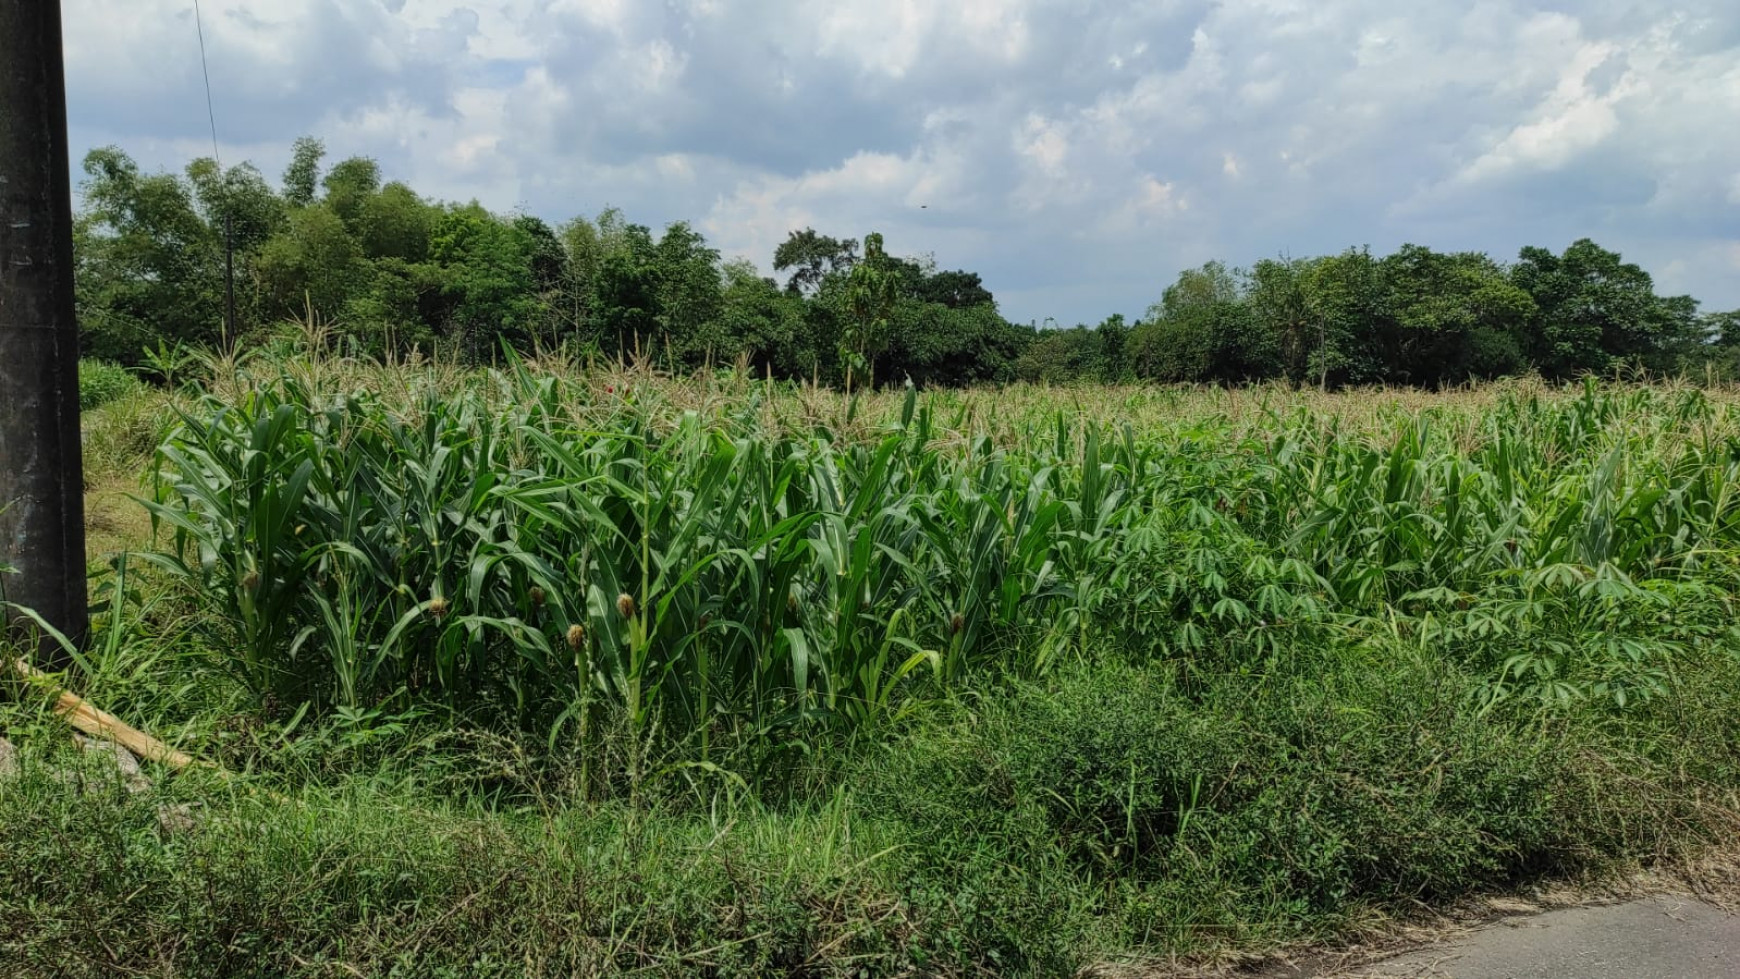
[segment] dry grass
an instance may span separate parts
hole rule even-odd
[[[926,391],[920,401],[933,412],[939,441],[961,443],[984,435],[1008,446],[1062,417],[1145,431],[1170,430],[1192,421],[1243,436],[1259,437],[1279,419],[1307,415],[1350,435],[1381,438],[1403,418],[1429,414],[1467,441],[1465,449],[1478,447],[1478,418],[1505,399],[1520,398],[1552,403],[1579,397],[1582,386],[1551,384],[1533,376],[1435,391],[1413,388],[1364,387],[1327,392],[1275,382],[1236,388],[1201,385],[1104,385],[1056,386],[1020,383],[1000,388]],[[807,432],[823,426],[837,437],[869,439],[900,418],[907,392],[898,386],[852,396],[812,383],[765,382],[738,368],[679,378],[647,364],[581,360],[563,355],[532,356],[521,365],[531,376],[560,378],[591,395],[569,406],[576,423],[610,417],[626,402],[673,427],[689,412],[710,420],[754,405],[767,431]],[[245,354],[210,358],[206,371],[211,391],[229,402],[286,373],[309,389],[335,396],[366,390],[409,412],[424,391],[479,391],[510,398],[515,388],[500,372],[515,369],[481,370],[418,354],[388,363],[323,355],[260,362]],[[1635,383],[1616,379],[1602,385],[1605,393],[1622,395],[1644,389],[1670,398],[1701,397],[1721,407],[1740,407],[1740,386],[1701,386],[1682,381]]]

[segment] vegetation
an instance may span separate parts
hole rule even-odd
[[[67,742],[40,687],[5,680],[0,729],[17,753],[0,759],[0,975],[1053,975],[1147,970],[1338,938],[1473,892],[1695,854],[1740,829],[1740,754],[1730,733],[1740,698],[1740,400],[1719,383],[1740,368],[1740,313],[1706,315],[1594,242],[1522,250],[1514,263],[1417,247],[1187,270],[1142,317],[1056,330],[1008,323],[981,277],[804,228],[776,249],[771,280],[678,222],[656,235],[612,209],[562,225],[423,199],[364,158],[323,166],[323,146],[305,138],[277,188],[248,166],[146,175],[118,149],[90,154],[75,255],[87,361],[80,373],[95,625],[61,681],[222,768],[128,782]],[[1602,382],[1625,372],[1702,373],[1707,384]],[[234,333],[222,314],[224,248],[239,268]]]
[[[495,362],[505,347],[524,352],[565,348],[613,359],[642,356],[677,372],[737,363],[754,376],[852,386],[912,382],[922,388],[1012,382],[1146,381],[1230,384],[1277,379],[1329,388],[1375,384],[1439,387],[1533,372],[1557,381],[1624,368],[1733,377],[1739,340],[1733,313],[1701,315],[1692,298],[1658,296],[1646,271],[1586,239],[1556,252],[1528,246],[1509,264],[1479,253],[1442,253],[1414,244],[1382,257],[1361,248],[1321,257],[1263,259],[1241,270],[1215,262],[1184,272],[1138,320],[1114,314],[1094,328],[1042,329],[1007,322],[980,275],[890,253],[877,234],[860,241],[796,229],[774,252],[770,279],[744,259],[727,260],[692,227],[679,221],[657,234],[613,208],[554,227],[529,214],[494,215],[477,204],[429,202],[361,157],[323,168],[323,145],[303,138],[278,188],[247,164],[221,172],[212,160],[195,160],[183,174],[145,174],[119,149],[96,150],[85,158],[84,206],[77,229],[79,311],[88,356],[143,368],[141,349],[271,343],[287,320],[327,322],[348,352],[389,358],[416,350],[475,363]],[[235,251],[238,301],[235,338],[223,335],[225,246]]]
[[[1108,386],[924,392],[894,386],[853,393],[720,371],[682,378],[549,356],[476,369],[452,359],[391,363],[333,355],[349,342],[313,321],[302,335],[250,354],[152,358],[177,387],[138,390],[86,413],[88,472],[96,495],[133,488],[129,555],[97,555],[95,637],[64,678],[81,693],[237,774],[185,773],[135,793],[63,741],[40,694],[20,688],[0,708],[0,730],[21,749],[19,772],[0,780],[0,973],[216,975],[784,975],[1050,975],[1240,953],[1335,937],[1475,891],[1695,852],[1734,833],[1740,762],[1730,731],[1740,696],[1733,595],[1740,554],[1740,404],[1723,388],[1513,382],[1441,393]]]
[[[324,711],[438,704],[455,715],[559,737],[603,709],[678,739],[790,737],[879,726],[908,702],[989,672],[1028,678],[1108,642],[1136,660],[1183,658],[1219,669],[1261,662],[1335,631],[1407,628],[1487,679],[1489,697],[1632,699],[1662,690],[1674,650],[1725,626],[1728,569],[1712,557],[1735,545],[1740,519],[1730,417],[1697,391],[1604,393],[1592,384],[1562,403],[1507,396],[1474,415],[1379,415],[1383,434],[1362,438],[1310,413],[1110,427],[1100,418],[1038,413],[1009,422],[1001,439],[973,432],[971,410],[906,395],[852,433],[781,419],[776,387],[728,380],[711,411],[685,410],[645,383],[601,392],[582,375],[516,368],[394,387],[317,364],[296,372],[266,362],[231,376],[241,391],[204,396],[159,453],[154,517],[172,536],[160,563],[205,596],[241,679],[258,696]]]
[[[125,368],[107,362],[86,360],[81,363],[79,369],[79,397],[81,410],[87,411],[120,399],[136,392],[141,386],[137,378]]]

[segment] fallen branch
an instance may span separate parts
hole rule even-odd
[[[32,684],[59,694],[54,709],[75,728],[87,735],[119,744],[139,757],[162,763],[179,770],[194,765],[215,768],[167,745],[95,707],[69,691],[59,688],[52,678],[20,658],[14,662],[15,669]]]

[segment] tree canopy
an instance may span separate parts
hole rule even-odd
[[[1386,256],[1362,247],[1327,256],[1266,258],[1240,269],[1216,261],[1182,272],[1136,322],[1115,313],[1094,327],[1059,329],[1010,323],[980,274],[890,252],[880,234],[836,238],[808,227],[792,231],[771,255],[772,279],[744,259],[727,260],[693,225],[678,221],[656,232],[612,207],[553,226],[530,214],[495,214],[478,204],[429,201],[363,156],[326,163],[325,145],[305,136],[276,188],[248,164],[222,170],[210,159],[195,160],[181,173],[146,174],[119,148],[96,149],[84,159],[83,205],[75,228],[79,311],[87,354],[133,364],[147,345],[268,341],[286,324],[312,316],[352,350],[373,354],[438,347],[471,361],[489,361],[505,349],[576,348],[607,357],[642,357],[675,371],[741,365],[760,375],[852,385],[1139,381],[1232,384],[1275,379],[1327,387],[1383,383],[1435,387],[1534,371],[1553,380],[1629,367],[1663,372],[1712,369],[1727,377],[1740,370],[1740,312],[1702,315],[1691,297],[1658,295],[1648,272],[1586,238],[1561,250],[1525,246],[1514,262],[1409,244]],[[223,336],[225,247],[235,250],[240,336]]]

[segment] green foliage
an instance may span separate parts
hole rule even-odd
[[[806,295],[814,294],[826,276],[849,273],[857,262],[857,242],[853,239],[839,239],[817,234],[811,227],[799,231],[792,231],[785,242],[778,246],[773,257],[773,267],[776,272],[791,271],[786,288],[791,292]]]
[[[845,388],[850,393],[855,373],[874,387],[875,360],[890,344],[890,322],[899,294],[900,283],[896,269],[883,249],[883,238],[878,232],[866,235],[864,260],[853,267],[848,276],[845,289],[846,315],[840,341],[839,353],[845,372]]]
[[[1256,320],[1256,305],[1241,301],[1235,275],[1219,263],[1211,262],[1199,270],[1187,271],[1165,291],[1161,303],[1149,310],[1147,320],[1131,332],[1129,357],[1137,377],[1164,382],[1209,381],[1239,383],[1276,375],[1279,365],[1275,335]]]
[[[1092,330],[1082,325],[1072,329],[1046,329],[1036,331],[1026,339],[1012,367],[1015,378],[1030,383],[1063,384],[1076,382],[1123,383],[1135,379],[1137,366],[1135,362],[1143,339],[1141,333],[1126,326],[1122,314],[1114,314]]]
[[[318,187],[320,161],[325,155],[324,143],[314,138],[305,136],[296,139],[292,148],[292,159],[283,176],[283,197],[287,205],[292,208],[306,207],[314,202]]]
[[[441,292],[446,302],[448,332],[464,356],[470,361],[491,360],[504,343],[526,350],[537,329],[539,307],[534,252],[542,243],[523,227],[504,222],[474,203],[468,206],[448,209],[437,219],[430,240],[430,258],[441,271]]]
[[[335,212],[321,204],[294,210],[288,217],[287,226],[264,245],[257,260],[260,312],[275,322],[300,317],[309,307],[329,317],[339,314],[367,283],[370,271],[358,242]]]
[[[905,907],[879,878],[876,839],[825,806],[784,818],[741,803],[719,813],[732,830],[688,814],[573,807],[549,822],[440,804],[437,784],[357,780],[278,795],[199,780],[132,794],[86,759],[31,755],[19,775],[0,781],[0,934],[0,973],[103,977],[120,971],[179,976],[306,977],[340,974],[499,977],[647,974],[664,976],[900,974],[911,969],[914,925]],[[71,775],[83,789],[72,792],[58,776]]]
[[[1109,643],[1137,662],[1172,661],[1191,671],[1252,671],[1331,635],[1398,636],[1432,646],[1482,680],[1483,703],[1635,705],[1663,694],[1685,649],[1727,635],[1732,571],[1721,561],[1740,529],[1740,459],[1733,408],[1639,389],[1551,401],[1511,396],[1461,425],[1394,413],[1365,436],[1304,413],[1240,433],[1225,419],[1139,433],[1056,416],[1025,420],[1004,442],[940,434],[934,406],[911,392],[899,419],[852,437],[814,421],[795,431],[768,421],[777,388],[741,380],[729,412],[675,411],[650,389],[627,396],[524,367],[421,387],[397,403],[360,387],[321,388],[318,369],[264,364],[233,401],[205,398],[161,450],[155,513],[175,546],[156,563],[193,583],[228,633],[210,637],[259,701],[326,712],[433,708],[550,738],[587,737],[605,715],[620,711],[636,733],[669,744],[750,743],[787,748],[859,736],[980,676],[1043,677],[1057,661]]]
[[[1740,767],[1736,594],[1740,405],[1690,387],[1550,389],[1536,381],[1446,394],[1068,388],[835,394],[735,376],[669,380],[649,369],[600,371],[553,358],[496,372],[307,355],[186,358],[165,347],[154,362],[165,376],[207,378],[207,394],[137,391],[86,415],[87,444],[109,473],[128,473],[183,400],[150,490],[166,553],[134,553],[94,580],[94,638],[62,680],[107,708],[237,772],[221,780],[195,769],[134,794],[69,745],[46,701],[16,687],[0,706],[0,730],[22,748],[20,772],[0,779],[0,974],[1056,975],[1159,970],[1187,958],[1326,939],[1470,893],[1682,854],[1732,838]],[[737,266],[727,288],[801,319],[801,299]]]
[[[1531,337],[1542,372],[1549,376],[1567,376],[1620,363],[1660,368],[1657,352],[1670,351],[1696,334],[1696,304],[1687,297],[1657,297],[1650,276],[1635,264],[1622,262],[1621,257],[1584,238],[1572,244],[1559,257],[1544,249],[1526,248],[1512,274],[1516,282],[1533,296],[1539,311]]]
[[[133,394],[140,386],[138,379],[125,368],[105,362],[86,359],[79,364],[79,398],[81,410],[89,410]]]
[[[752,263],[745,262],[727,263],[723,270],[726,284],[721,297],[720,313],[716,331],[719,338],[714,353],[717,360],[728,362],[742,357],[752,376],[806,377],[818,367],[811,346],[806,342],[805,309],[801,300],[782,290],[772,280],[759,277]]]
[[[93,150],[85,159],[84,209],[75,226],[76,277],[83,353],[96,358],[124,364],[134,363],[141,348],[158,340],[214,344],[220,337],[222,288],[218,233],[199,215],[190,186],[172,174],[142,175],[133,161],[115,148]]]
[[[692,225],[678,221],[657,232],[611,208],[554,228],[534,215],[496,215],[477,205],[425,201],[404,183],[386,182],[377,162],[357,156],[323,169],[324,145],[307,137],[296,141],[280,190],[245,163],[222,173],[211,159],[194,160],[183,174],[145,175],[117,148],[97,150],[86,158],[85,208],[76,227],[79,309],[88,354],[132,365],[143,348],[164,341],[204,345],[271,338],[286,321],[321,320],[344,349],[383,357],[439,351],[467,363],[494,362],[505,347],[522,353],[561,347],[685,373],[743,360],[759,374],[855,388],[911,381],[923,388],[1025,380],[1242,384],[1277,378],[1322,387],[1407,384],[1434,388],[1534,371],[1559,380],[1621,368],[1726,375],[1732,350],[1710,342],[1722,328],[1688,297],[1658,297],[1646,272],[1585,239],[1558,253],[1528,247],[1510,267],[1477,253],[1440,253],[1412,244],[1381,258],[1362,248],[1322,257],[1267,259],[1241,271],[1214,261],[1183,273],[1139,323],[1127,326],[1117,314],[1092,330],[1061,332],[1009,324],[980,274],[886,253],[879,234],[859,240],[794,229],[775,251],[771,267],[786,277],[780,300],[770,297],[753,272],[735,271]],[[221,338],[226,247],[236,252],[240,336]]]

